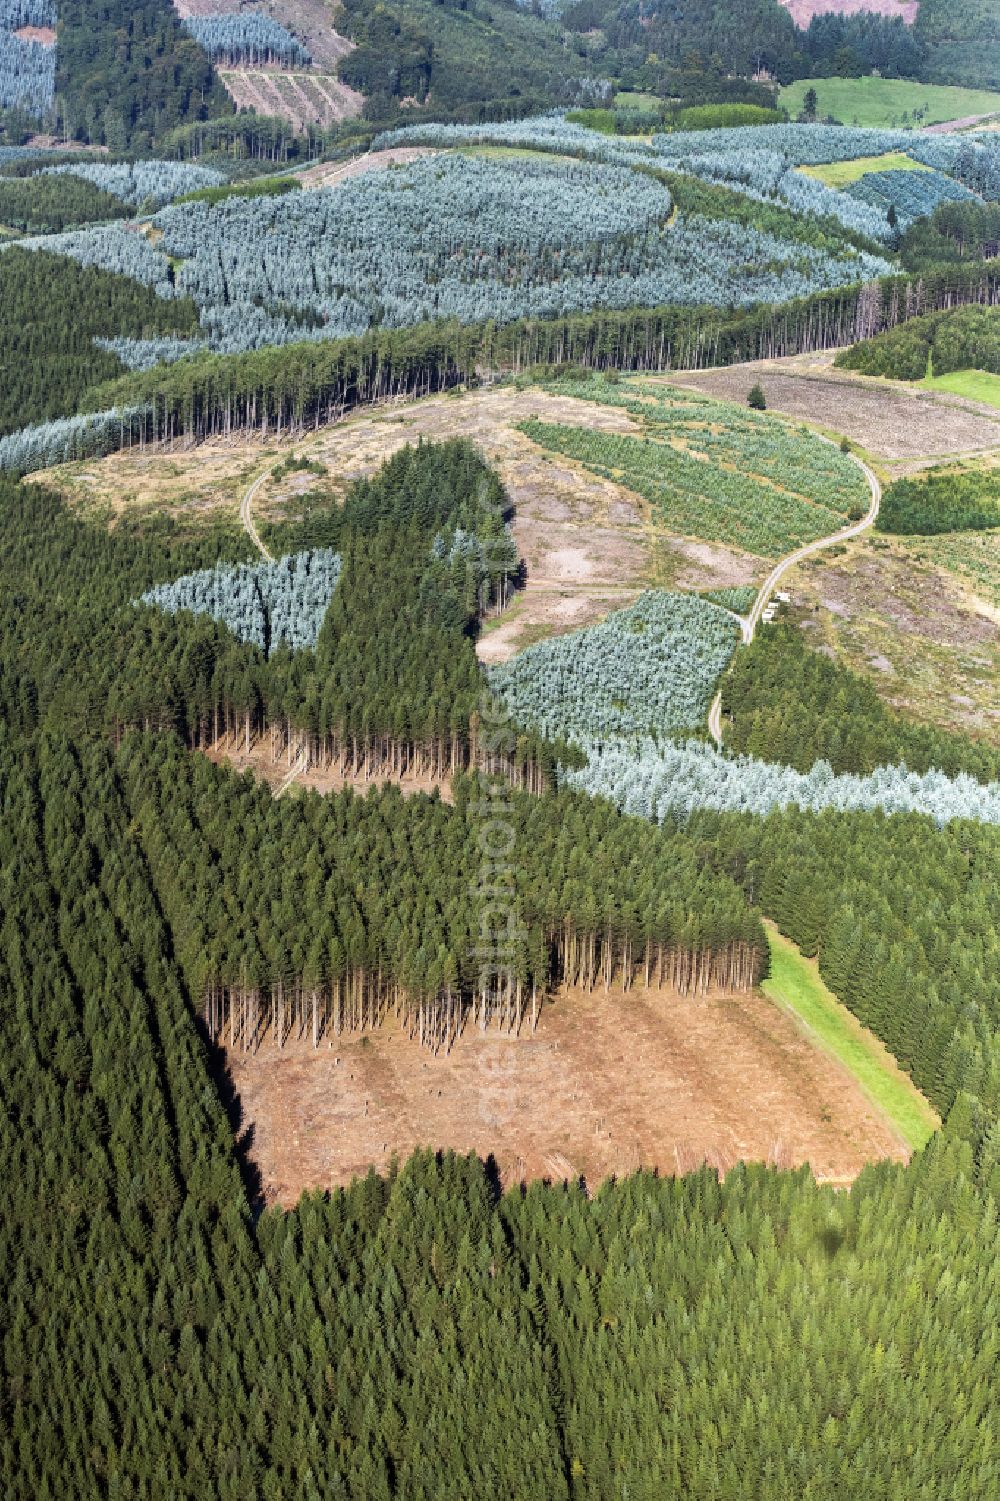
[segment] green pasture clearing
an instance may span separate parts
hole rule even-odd
[[[568,157],[557,152],[539,150],[528,147],[513,147],[486,145],[462,146],[453,148],[456,154],[497,160],[514,159],[526,159],[565,163]]]
[[[1000,93],[983,90],[923,84],[904,80],[866,77],[858,79],[833,78],[813,80],[799,80],[780,89],[780,103],[794,120],[802,110],[805,93],[810,87],[816,90],[818,119],[830,115],[845,124],[869,127],[924,126],[972,116],[1000,113]]]
[[[617,93],[614,98],[614,105],[617,110],[647,110],[654,111],[660,108],[664,101],[657,96],[649,93],[625,91]]]
[[[883,1113],[899,1136],[914,1150],[923,1147],[941,1123],[935,1112],[882,1043],[841,1004],[820,978],[816,961],[807,959],[769,923],[767,924],[771,958],[770,975],[761,988],[768,997],[792,1012],[814,1040],[853,1075],[870,1101]]]
[[[928,376],[919,384],[924,388],[946,392],[987,404],[1000,409],[1000,375],[976,370],[967,370],[954,372],[939,376]]]
[[[834,188],[843,188],[859,180],[868,173],[895,171],[931,171],[932,169],[901,152],[893,152],[878,156],[854,159],[850,161],[803,167],[799,170]]]

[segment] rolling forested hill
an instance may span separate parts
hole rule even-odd
[[[1000,410],[940,397],[927,379],[1000,373],[1000,136],[790,120],[775,105],[775,81],[924,70],[993,76],[988,0],[925,1],[920,16],[818,15],[804,31],[778,0],[343,0],[325,48],[313,0],[247,5],[134,0],[0,0],[0,450],[0,1498],[27,1501],[997,1501],[1000,1151]],[[319,62],[350,97],[353,120],[237,110],[219,75],[256,71],[267,99]]]
[[[433,101],[434,108],[445,111],[493,100],[520,100],[527,104],[597,102],[608,95],[616,61],[603,38],[587,38],[507,0],[411,0],[374,4],[369,0],[343,0],[340,24],[357,47],[339,63],[343,80],[369,97],[376,110],[394,100]]]
[[[1000,88],[1000,27],[994,0],[922,0],[915,25],[915,33],[926,49],[923,76],[932,82]]]
[[[0,53],[7,88],[0,90],[0,101],[11,104],[7,119],[9,133],[19,138],[40,125],[51,127],[61,138],[108,146],[112,150],[146,149],[167,130],[183,122],[231,112],[232,107],[205,53],[185,31],[169,0],[60,0],[59,5],[12,6],[10,20],[13,26],[22,15],[55,22],[55,44],[22,43],[20,49]],[[50,69],[44,89],[29,92],[18,85],[41,57],[49,59]],[[5,16],[0,6],[0,42]]]
[[[39,121],[68,137],[118,149],[147,147],[178,125],[232,114],[234,107],[287,115],[299,128],[308,121],[329,126],[361,106],[371,118],[387,119],[403,107],[461,119],[558,106],[605,104],[616,90],[640,89],[673,101],[739,100],[768,103],[767,89],[753,82],[870,74],[989,87],[1000,84],[1000,68],[991,6],[984,0],[924,0],[913,26],[902,13],[817,14],[803,30],[778,0],[694,0],[684,7],[659,2],[642,11],[605,0],[569,0],[563,5],[526,6],[507,0],[342,0],[335,14],[273,2],[265,15],[247,7],[218,16],[203,7],[185,21],[167,0],[122,5],[122,0],[41,0],[11,12],[9,33],[0,7],[0,102],[10,106],[9,125],[23,131]],[[55,24],[54,47],[17,39],[13,29],[22,13],[33,23]],[[224,89],[213,67],[258,68],[253,80]],[[311,68],[314,59],[327,84],[281,78],[281,73]]]

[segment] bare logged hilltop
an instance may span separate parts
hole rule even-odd
[[[884,15],[888,17],[900,17],[909,25],[913,25],[919,10],[919,0],[779,0],[799,27],[805,29],[815,17],[828,14],[853,15],[865,12]]]

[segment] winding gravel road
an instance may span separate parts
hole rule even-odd
[[[763,613],[784,575],[799,562],[829,547],[856,537],[870,528],[877,518],[882,496],[881,484],[873,470],[855,455],[851,454],[852,459],[865,474],[871,494],[871,505],[865,516],[854,524],[799,548],[780,561],[771,572],[760,589],[750,612],[741,622],[743,644],[751,644]],[[709,712],[708,723],[709,732],[717,745],[722,745],[721,705],[722,697],[721,690],[714,698]]]
[[[871,505],[865,516],[857,523],[801,547],[785,557],[775,566],[761,587],[748,616],[739,617],[743,643],[751,644],[764,610],[785,573],[801,561],[833,545],[849,540],[870,528],[877,518],[882,494],[880,482],[871,468],[855,455],[851,454],[852,461],[864,472],[871,494]],[[273,561],[273,556],[262,541],[253,519],[252,508],[254,497],[271,472],[270,467],[257,476],[243,497],[240,507],[240,521],[265,561]],[[718,746],[722,746],[721,689],[713,698],[708,717],[709,734]],[[299,770],[295,767],[290,777],[291,782]],[[832,442],[823,436],[822,441]]]
[[[268,468],[256,478],[243,497],[241,502],[239,516],[242,525],[265,561],[274,561],[273,556],[263,542],[258,532],[252,516],[252,505],[255,494],[272,471]]]

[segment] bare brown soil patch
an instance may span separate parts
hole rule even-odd
[[[997,117],[993,114],[986,115],[971,115],[924,127],[925,134],[945,134],[963,131],[981,125],[987,125],[991,130],[999,127],[994,123]]]
[[[680,562],[675,581],[678,587],[686,589],[741,587],[759,582],[761,572],[759,560],[748,554],[742,554],[723,545],[678,538],[671,541],[671,547]],[[717,581],[707,586],[703,580],[710,574]]]
[[[30,148],[45,150],[57,150],[61,152],[93,152],[108,154],[109,148],[103,145],[91,145],[85,142],[80,142],[72,140],[64,140],[60,137],[49,133],[38,132],[29,136],[26,143]]]
[[[207,16],[217,14],[229,14],[238,13],[241,7],[240,0],[173,0],[174,9],[183,20],[193,16]]]
[[[946,569],[951,538],[890,539],[877,536],[854,541],[838,555],[822,554],[794,569],[783,581],[811,646],[872,678],[884,701],[925,721],[969,733],[993,742],[1000,742],[1000,611],[974,591],[982,586],[974,575]]]
[[[778,0],[792,16],[798,28],[807,29],[812,19],[826,14],[853,15],[863,12],[871,12],[890,17],[900,17],[909,25],[913,25],[919,10],[919,0]]]
[[[809,1162],[818,1178],[845,1184],[875,1158],[906,1159],[906,1151],[848,1074],[809,1042],[790,1017],[759,994],[682,999],[639,989],[626,994],[567,992],[545,1007],[536,1034],[511,1038],[467,1028],[449,1056],[432,1057],[391,1025],[367,1037],[340,1038],[314,1052],[308,1039],[287,1043],[282,1051],[268,1037],[255,1055],[231,1054],[228,1059],[268,1201],[290,1206],[305,1189],[330,1189],[422,1146],[496,1156],[504,1185],[537,1178],[570,1179],[582,1176],[591,1184],[644,1167],[673,1175],[708,1162],[724,1172],[739,1160],[762,1160],[789,1167]]]
[[[528,582],[525,589],[519,592],[501,616],[487,622],[477,645],[477,655],[482,662],[492,665],[508,660],[520,650],[550,636],[565,634],[599,622],[612,610],[622,608],[636,597],[636,590],[627,586],[602,588],[592,586],[586,589],[570,586],[561,587]]]
[[[268,478],[253,499],[256,522],[295,517],[309,493],[343,496],[352,480],[370,474],[403,445],[423,439],[469,438],[499,470],[514,505],[514,535],[527,568],[527,585],[498,625],[490,624],[479,646],[485,660],[500,661],[534,640],[587,625],[652,586],[710,589],[759,581],[765,568],[761,560],[734,549],[675,536],[663,529],[646,500],[562,456],[546,453],[516,429],[528,417],[624,433],[642,432],[628,412],[538,390],[500,387],[372,407],[296,439],[262,444],[245,435],[216,439],[187,449],[162,446],[59,467],[35,476],[93,517],[164,513],[192,529],[212,523],[237,525],[240,499],[262,471],[292,453],[320,462],[323,473],[295,471],[279,479]]]
[[[227,523],[237,529],[240,499],[263,461],[269,458],[276,464],[283,454],[279,448],[220,440],[184,450],[159,445],[127,451],[105,460],[79,461],[30,475],[27,479],[61,491],[69,504],[96,520],[105,516],[113,527],[125,515],[133,519],[163,514],[193,529],[209,524]]]
[[[297,175],[304,187],[312,189],[334,186],[350,178],[409,162],[423,156],[436,154],[432,148],[418,147],[398,147],[376,152],[369,152],[354,158],[345,163],[324,162],[306,169]]]
[[[15,31],[14,35],[25,41],[33,41],[45,47],[55,46],[57,38],[54,28],[34,26],[25,26]]]
[[[355,44],[334,29],[333,16],[337,6],[330,0],[265,0],[258,6],[255,0],[255,7],[263,10],[305,42],[317,67],[333,70],[340,59],[355,49]],[[206,0],[211,6],[215,0]]]
[[[340,81],[336,74],[316,72],[292,72],[276,68],[220,69],[217,74],[238,109],[285,118],[299,131],[310,125],[326,126],[360,115],[364,97]]]
[[[238,773],[250,772],[259,779],[267,782],[275,793],[282,796],[293,795],[300,790],[312,790],[324,794],[339,792],[349,787],[363,794],[388,782],[399,787],[404,796],[437,791],[442,800],[449,803],[453,801],[450,782],[439,782],[430,777],[408,774],[401,776],[373,775],[349,775],[334,767],[311,766],[304,771],[296,755],[285,752],[274,754],[267,736],[252,742],[248,751],[242,739],[221,738],[204,753],[217,764],[229,766]]]
[[[912,540],[909,545],[920,562],[932,562],[945,569],[964,588],[972,610],[1000,625],[1000,531],[984,533],[961,533],[948,536]]]
[[[938,392],[920,390],[905,384],[857,376],[833,369],[832,352],[783,360],[761,361],[704,371],[676,372],[663,379],[672,384],[691,387],[717,397],[744,403],[753,383],[763,385],[769,408],[852,439],[878,460],[911,461],[982,452],[1000,446],[1000,414],[987,406]]]

